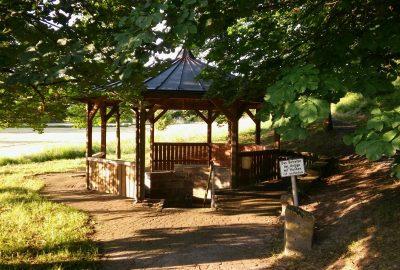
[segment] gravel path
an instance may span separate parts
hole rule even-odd
[[[100,243],[102,256],[100,269],[247,269],[263,269],[263,259],[267,258],[281,236],[278,218],[264,213],[225,213],[213,211],[209,209],[164,209],[160,212],[155,209],[133,204],[131,200],[115,196],[85,190],[85,180],[82,173],[62,173],[39,176],[46,184],[43,194],[51,200],[61,202],[89,213],[96,223],[95,228],[94,240]]]

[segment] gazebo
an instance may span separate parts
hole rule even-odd
[[[260,166],[265,166],[275,152],[263,152],[264,147],[257,147],[260,143],[261,126],[260,120],[255,117],[254,111],[261,108],[261,100],[255,100],[251,101],[238,99],[231,104],[225,104],[223,100],[216,98],[210,98],[206,94],[212,82],[198,79],[201,72],[208,65],[195,58],[192,52],[182,49],[170,67],[161,72],[156,76],[148,79],[144,82],[147,89],[143,94],[142,99],[134,104],[140,104],[132,108],[136,116],[136,158],[135,163],[122,161],[106,161],[106,134],[107,122],[112,115],[116,114],[117,150],[117,158],[120,159],[119,110],[120,100],[111,100],[104,97],[86,98],[81,99],[87,106],[87,185],[89,189],[96,189],[119,194],[142,201],[145,197],[145,163],[146,121],[150,122],[150,171],[171,170],[175,164],[209,164],[212,160],[222,163],[230,169],[231,188],[240,186],[241,164],[240,160],[244,155],[253,157],[254,174],[266,175],[264,174],[277,175],[277,169],[275,165],[261,172]],[[159,143],[154,140],[154,124],[169,110],[193,110],[207,125],[207,143]],[[239,143],[239,120],[245,112],[255,122],[255,144],[248,149],[255,150],[256,154],[241,154]],[[221,113],[225,116],[229,125],[228,144],[222,146],[212,143],[212,124]],[[92,120],[99,109],[101,120],[101,153],[93,156],[92,145]],[[103,90],[122,83],[119,82],[102,86]],[[228,158],[221,157],[221,152],[227,153]],[[98,184],[101,177],[104,184]]]

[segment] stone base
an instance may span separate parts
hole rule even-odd
[[[312,246],[313,232],[315,222],[315,218],[311,213],[304,210],[298,207],[287,205],[285,212],[285,230],[284,234],[285,240],[284,252],[286,255],[295,254],[302,254],[310,250]]]

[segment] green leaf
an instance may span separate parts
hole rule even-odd
[[[386,132],[385,132],[382,137],[384,141],[389,142],[393,140],[399,133],[399,132],[395,130],[391,130]]]
[[[366,141],[361,141],[360,143],[356,145],[355,151],[360,155],[366,155],[367,148],[369,147],[370,142]]]
[[[300,114],[299,112],[299,117],[303,123],[309,124],[315,122],[319,117],[317,107],[311,102],[306,102],[308,103],[304,103],[304,105],[301,109]]]
[[[353,143],[353,137],[354,139],[353,135],[346,135],[344,136],[343,137],[343,142],[347,145],[352,145]]]
[[[397,177],[395,178],[400,179],[400,164],[395,164],[391,169],[391,176],[393,177]]]
[[[398,136],[391,141],[393,147],[397,150],[399,150],[400,148],[400,136]]]
[[[377,131],[381,131],[383,128],[383,123],[379,117],[374,117],[376,118],[373,118],[369,120],[368,119],[367,125],[367,129],[373,129]]]
[[[372,115],[380,115],[382,113],[380,109],[378,108],[374,108],[371,112]]]

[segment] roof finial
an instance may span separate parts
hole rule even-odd
[[[188,58],[195,59],[195,58],[192,52],[191,51],[184,48],[182,48],[178,54],[176,58],[177,59]]]

